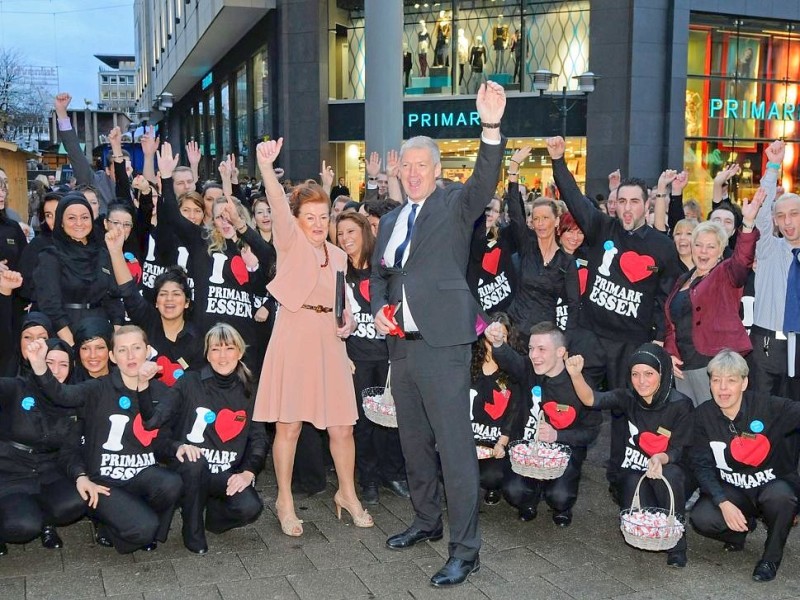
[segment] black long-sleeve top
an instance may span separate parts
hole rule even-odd
[[[517,425],[521,419],[521,415],[526,409],[526,404],[519,384],[498,368],[494,373],[487,375],[482,372],[477,378],[472,381],[470,392],[472,426],[474,438],[482,441],[496,443],[501,435],[507,435],[511,439],[518,439],[518,429]],[[507,381],[501,383],[502,378]]]
[[[266,431],[261,423],[252,423],[254,398],[248,396],[236,373],[226,376],[221,376],[213,371],[210,366],[205,366],[201,371],[189,372],[178,380],[173,389],[177,395],[168,435],[160,440],[156,448],[156,456],[161,460],[173,459],[180,445],[189,444],[201,448],[212,473],[228,472],[232,474],[247,471],[258,474],[264,465],[267,451]]]
[[[186,321],[183,328],[177,336],[175,341],[170,340],[165,334],[161,316],[156,308],[148,303],[138,291],[132,280],[119,287],[129,319],[145,331],[150,347],[155,353],[155,362],[163,367],[159,380],[171,387],[181,375],[177,371],[184,372],[189,369],[198,370],[205,364],[204,347],[204,336],[200,334],[192,323]]]
[[[62,449],[60,460],[68,476],[75,480],[81,472],[97,483],[111,483],[129,480],[142,470],[155,464],[154,444],[160,433],[159,426],[163,425],[173,403],[169,388],[157,381],[151,381],[146,389],[141,391],[132,390],[125,386],[119,371],[113,370],[109,375],[74,385],[60,384],[49,371],[34,378],[42,393],[55,406],[78,408],[78,429],[82,438],[73,438]]]
[[[717,505],[727,499],[722,482],[744,490],[751,490],[788,475],[796,477],[797,464],[787,435],[800,426],[800,403],[789,399],[772,396],[756,397],[755,392],[745,391],[739,412],[733,420],[725,416],[713,399],[703,403],[695,411],[694,441],[691,454],[693,469],[702,491],[710,496]]]
[[[356,269],[349,262],[346,277],[346,283],[351,293],[349,298],[351,308],[356,325],[356,329],[346,340],[347,353],[349,358],[354,361],[388,361],[388,349],[385,336],[376,330],[374,324],[374,318],[371,313],[369,297],[369,281],[371,269]]]
[[[646,225],[630,232],[626,231],[619,220],[601,212],[581,193],[563,159],[553,160],[554,179],[569,210],[585,235],[588,258],[588,279],[580,310],[582,326],[593,331],[602,337],[639,343],[654,339],[663,340],[665,332],[664,319],[664,303],[681,271],[680,260],[673,242],[664,234]]]
[[[545,264],[536,237],[527,226],[523,204],[517,183],[510,183],[507,200],[511,229],[520,258],[519,283],[508,313],[518,331],[527,332],[532,325],[544,321],[557,322],[556,307],[560,297],[566,302],[568,312],[575,312],[580,302],[577,268],[574,259],[559,247],[549,263]],[[574,319],[566,324],[569,329],[574,329],[577,325]]]
[[[493,356],[501,368],[520,382],[527,402],[524,410],[520,412],[521,420],[510,427],[521,439],[533,439],[538,423],[540,411],[544,413],[544,418],[557,432],[557,441],[573,447],[586,447],[598,436],[602,420],[602,415],[586,408],[577,397],[570,377],[565,369],[553,378],[536,374],[530,361],[515,351],[506,343],[493,349]],[[534,394],[534,387],[539,387],[540,396]]]
[[[476,223],[471,243],[469,261],[467,271],[467,282],[473,294],[483,310],[487,312],[506,311],[511,304],[517,285],[517,274],[513,264],[512,257],[517,250],[514,237],[510,227],[500,227],[496,239],[489,239],[485,225],[485,217],[481,216]]]
[[[607,392],[594,392],[594,409],[617,409],[623,412],[628,424],[628,432],[626,436],[625,451],[620,468],[646,472],[649,457],[662,452],[667,454],[670,463],[680,463],[687,459],[693,436],[693,406],[691,400],[673,388],[666,402],[654,409],[645,409],[635,398],[632,392],[626,389],[618,389]]]
[[[254,321],[254,294],[264,292],[254,289],[257,278],[247,271],[239,249],[235,243],[229,240],[224,249],[209,255],[203,227],[193,223],[181,216],[174,195],[171,178],[166,178],[161,181],[164,192],[163,199],[159,203],[158,213],[161,226],[173,229],[179,239],[186,247],[189,253],[189,272],[195,282],[193,318],[199,330],[205,331],[219,320],[228,323],[237,329],[249,347],[254,348],[256,343]],[[269,271],[276,260],[275,249],[263,239],[259,233],[249,227],[241,238],[259,260],[259,268]]]
[[[26,300],[35,303],[37,299],[34,273],[39,263],[39,254],[43,249],[53,246],[53,240],[50,232],[37,235],[24,249],[20,257],[18,268],[23,277],[23,284],[19,292],[20,296]]]

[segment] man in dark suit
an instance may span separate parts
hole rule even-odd
[[[475,339],[477,306],[465,279],[472,228],[495,193],[504,147],[499,128],[506,101],[502,86],[489,81],[481,86],[475,102],[482,126],[481,143],[473,174],[464,185],[454,184],[442,189],[435,184],[441,173],[440,152],[434,141],[421,135],[405,142],[400,151],[400,179],[408,201],[381,219],[370,281],[371,305],[377,330],[387,335],[394,325],[383,309],[388,305],[398,307],[395,317],[405,335],[387,337],[392,365],[391,381],[415,518],[410,528],[386,540],[389,548],[403,549],[425,540],[439,540],[442,536],[442,515],[438,486],[438,450],[448,502],[450,532],[449,561],[430,579],[434,586],[458,585],[479,568],[480,534],[478,524],[479,473],[469,414],[469,369],[472,343]]]

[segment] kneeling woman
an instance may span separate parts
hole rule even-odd
[[[681,464],[692,442],[692,401],[673,388],[673,373],[672,362],[668,354],[662,347],[652,343],[646,343],[639,347],[629,358],[631,389],[619,389],[603,393],[594,393],[582,377],[583,357],[575,356],[567,359],[566,366],[578,397],[584,405],[600,409],[616,409],[622,412],[628,423],[625,441],[619,440],[625,448],[619,479],[622,506],[630,506],[638,483],[643,474],[648,475],[640,489],[641,505],[670,509],[670,498],[665,484],[652,480],[664,477],[674,492],[676,515],[683,518],[685,499],[685,472]],[[687,566],[685,533],[676,546],[668,551],[667,566],[680,567]]]
[[[800,402],[772,396],[756,397],[754,392],[747,391],[749,370],[745,359],[732,350],[723,350],[708,363],[708,371],[713,402],[702,403],[696,410],[694,444],[692,451],[693,467],[701,489],[701,496],[691,513],[691,523],[699,534],[724,542],[726,552],[742,551],[748,532],[755,530],[757,517],[763,519],[768,530],[763,553],[752,575],[755,581],[769,581],[775,578],[797,508],[798,474],[790,434],[800,427]]]
[[[218,323],[205,335],[205,353],[208,364],[198,371],[189,371],[177,381],[173,389],[177,395],[171,439],[161,441],[156,451],[157,456],[180,474],[184,483],[182,506],[184,546],[199,555],[207,552],[205,529],[218,533],[254,522],[262,512],[263,504],[253,485],[257,474],[264,466],[267,449],[266,431],[262,423],[252,424],[253,403],[251,373],[243,362],[245,344],[240,334],[228,324]]]
[[[37,383],[44,395],[53,405],[78,408],[79,420],[62,452],[63,467],[83,498],[89,504],[89,516],[103,525],[115,548],[121,553],[155,549],[157,541],[165,541],[182,487],[180,476],[156,464],[153,448],[160,431],[154,428],[162,423],[169,403],[163,401],[170,395],[169,388],[157,381],[151,381],[161,368],[154,363],[147,362],[148,344],[144,333],[139,327],[127,325],[120,328],[113,336],[111,357],[120,368],[109,375],[74,385],[63,385],[49,372],[45,362],[46,344],[37,340],[29,346],[28,355]]]

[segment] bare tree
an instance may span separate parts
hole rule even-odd
[[[0,140],[25,141],[23,135],[27,131],[27,146],[32,144],[31,136],[34,128],[47,122],[50,99],[50,92],[27,75],[22,56],[17,50],[0,48]]]

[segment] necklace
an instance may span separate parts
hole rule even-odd
[[[324,268],[328,266],[329,262],[329,256],[326,243],[323,243],[323,247],[325,258],[324,263],[319,266],[322,268]]]

